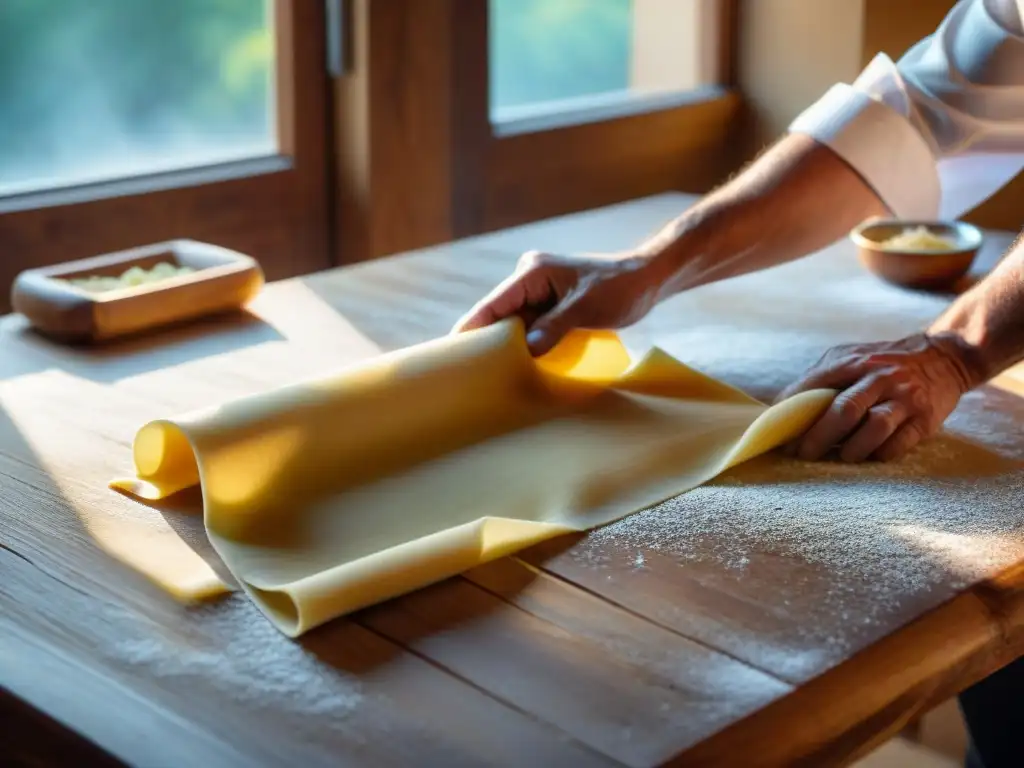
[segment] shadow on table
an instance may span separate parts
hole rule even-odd
[[[177,535],[187,545],[208,564],[225,583],[234,586],[238,585],[210,541],[205,529],[204,520],[204,510],[201,487],[197,485],[188,488],[158,501],[152,501],[133,496],[129,497],[132,501],[148,508],[161,516],[166,523]]]
[[[92,346],[62,344],[42,336],[15,315],[7,319],[9,330],[5,337],[10,346],[0,363],[0,380],[56,368],[87,380],[105,384],[198,360],[273,341],[281,341],[284,337],[271,325],[250,312],[244,311],[221,315]]]

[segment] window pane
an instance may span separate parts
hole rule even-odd
[[[691,90],[714,81],[712,67],[717,35],[711,34],[718,5],[717,0],[490,0],[490,94],[493,119],[529,114],[540,107],[549,110],[572,107],[595,101],[595,97],[623,96]]]
[[[271,0],[0,0],[0,195],[200,166],[276,152],[276,124],[273,106],[274,59]]]

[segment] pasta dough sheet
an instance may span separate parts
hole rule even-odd
[[[656,347],[634,364],[615,333],[576,331],[542,359],[529,356],[520,321],[513,320],[390,353],[338,373],[142,426],[133,444],[136,478],[114,481],[111,486],[147,500],[159,500],[198,484],[202,490],[205,526],[212,544],[247,594],[280,630],[293,638],[337,616],[424,586],[557,535],[602,525],[702,484],[729,467],[775,447],[804,431],[830,404],[834,391],[806,392],[770,408],[731,387],[690,369]],[[153,573],[166,588],[183,599],[228,589],[213,576],[158,562]]]

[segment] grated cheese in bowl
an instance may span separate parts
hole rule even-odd
[[[956,240],[936,234],[924,226],[905,229],[900,233],[890,237],[878,244],[885,249],[900,251],[951,251],[958,250],[959,246]]]

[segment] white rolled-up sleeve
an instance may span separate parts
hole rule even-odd
[[[789,132],[805,134],[830,147],[859,173],[895,215],[904,218],[957,218],[984,201],[1024,169],[1024,40],[1018,3],[1013,0],[960,0],[935,33],[913,46],[897,63],[880,53],[851,84],[836,84],[792,122]]]

